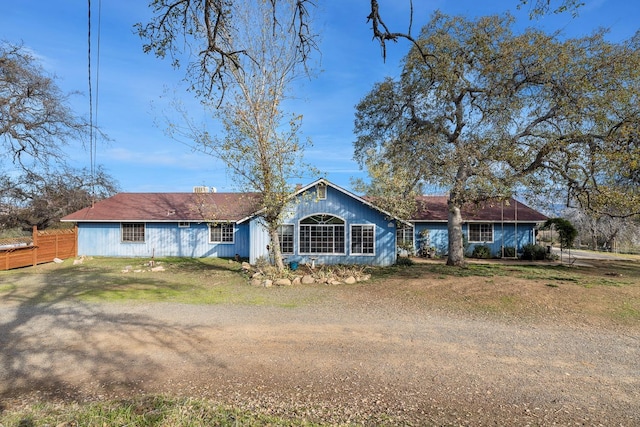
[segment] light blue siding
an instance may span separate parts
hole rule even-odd
[[[331,186],[327,186],[326,199],[322,200],[317,200],[314,188],[303,194],[298,196],[295,202],[291,203],[287,209],[283,224],[294,224],[294,254],[286,256],[285,262],[294,261],[311,264],[312,260],[318,265],[327,264],[354,264],[387,266],[396,263],[396,225],[395,221],[388,219],[380,212],[369,205],[338,190]],[[326,214],[338,217],[345,221],[345,243],[344,254],[300,254],[299,235],[299,220],[315,214]],[[374,225],[375,245],[375,253],[371,255],[351,255],[351,225],[364,225]],[[270,241],[263,227],[254,219],[250,228],[252,247],[250,262],[254,262],[258,256],[265,255],[266,247]]]
[[[536,224],[528,223],[519,223],[516,225],[512,223],[507,223],[503,225],[497,222],[494,226],[494,239],[493,243],[486,243],[491,249],[492,256],[500,256],[502,246],[507,247],[512,247],[517,248],[518,253],[522,253],[522,247],[528,244],[533,244],[537,243],[536,240],[535,230]],[[472,251],[474,247],[470,246],[470,251]]]
[[[266,245],[270,245],[270,238],[267,230],[262,223],[261,218],[253,218],[250,222],[249,226],[251,246],[249,262],[254,265],[259,258],[269,259],[269,252]]]
[[[448,232],[447,223],[439,222],[435,222],[431,223],[416,223],[414,226],[415,236],[414,234],[415,250],[418,251],[422,242],[428,247],[434,247],[436,250],[436,256],[443,256],[447,254],[448,250]]]
[[[237,254],[241,257],[245,258],[249,256],[249,224],[236,224],[234,234],[234,243],[230,244],[222,243],[209,243],[209,229],[206,223],[191,223],[189,227],[178,227],[178,223],[145,223],[145,242],[121,242],[121,223],[78,223],[78,251],[79,255],[130,257],[166,257],[170,256],[185,257],[233,257]]]
[[[469,243],[467,249],[468,254],[472,253],[475,246],[485,244],[489,246],[493,256],[500,256],[502,246],[507,247],[516,247],[520,254],[524,245],[537,243],[535,233],[536,223],[505,223],[504,225],[500,223],[493,223],[493,241],[481,243]],[[442,222],[435,222],[427,223],[421,222],[415,224],[415,235],[414,235],[416,250],[420,249],[421,236],[428,235],[429,246],[436,248],[437,255],[442,256],[448,254],[448,228],[446,223]],[[468,237],[468,223],[463,223],[463,234]]]

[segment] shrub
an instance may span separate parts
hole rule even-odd
[[[503,252],[503,256],[506,258],[513,258],[516,256],[516,252],[515,247],[509,246],[511,247],[504,247]]]
[[[474,258],[485,259],[491,258],[491,250],[489,246],[487,245],[476,245],[474,248],[471,256]]]
[[[546,259],[547,252],[545,247],[540,245],[534,244],[528,244],[523,246],[523,253],[522,258],[528,260],[542,260]]]
[[[411,259],[407,257],[398,257],[396,263],[397,266],[410,266],[414,265],[414,261]]]

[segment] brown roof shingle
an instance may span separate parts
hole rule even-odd
[[[464,206],[461,210],[461,216],[464,221],[502,221],[511,222],[515,221],[524,222],[539,222],[546,221],[548,217],[522,203],[512,198],[503,203],[499,201],[485,202],[477,205],[471,204]],[[448,221],[448,196],[422,196],[418,198],[418,212],[412,219],[416,221]]]
[[[256,193],[118,193],[112,197],[98,202],[92,207],[86,208],[66,216],[61,220],[74,222],[137,221],[161,222],[192,221],[238,221],[255,213],[260,207],[260,196]]]
[[[98,202],[92,207],[86,208],[66,216],[61,220],[75,222],[109,222],[132,221],[163,222],[194,221],[230,221],[237,222],[253,215],[261,208],[259,193],[119,193],[114,196]],[[500,221],[541,222],[547,220],[546,216],[515,200],[511,199],[503,204],[499,201],[467,206],[462,209],[462,217],[464,221]],[[411,221],[448,221],[447,196],[420,196],[418,200],[418,211]]]

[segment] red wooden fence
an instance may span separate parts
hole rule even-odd
[[[23,240],[22,246],[16,245],[3,245],[0,241],[0,270],[6,270],[28,266],[35,265],[42,263],[51,262],[56,258],[62,259],[71,258],[77,256],[77,227],[73,229],[57,230],[48,230],[38,231],[34,225],[31,239]],[[15,242],[16,238],[11,241]]]

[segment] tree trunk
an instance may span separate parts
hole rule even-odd
[[[464,257],[464,249],[462,227],[462,220],[460,207],[450,200],[449,199],[448,204],[448,252],[447,265],[452,266],[464,266],[466,263]]]
[[[595,221],[591,220],[590,221],[590,228],[591,240],[590,249],[595,251],[598,249],[597,232],[597,227]]]
[[[271,243],[271,250],[273,254],[274,258],[274,263],[278,271],[280,272],[284,271],[285,268],[281,253],[280,246],[278,231],[278,227],[269,227],[269,231]]]

